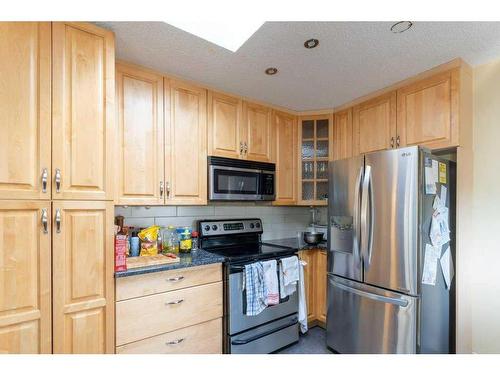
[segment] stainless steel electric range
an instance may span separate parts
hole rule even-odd
[[[261,243],[261,236],[263,232],[263,227],[260,219],[231,219],[227,220],[199,220],[198,225],[201,247],[205,250],[225,257],[224,274],[224,352],[236,354],[255,353],[270,353],[298,341],[298,297],[296,292],[280,301],[278,305],[268,307],[256,316],[249,316],[245,314],[246,296],[243,287],[244,265],[254,262],[271,259],[278,259],[298,254],[296,249],[274,246]]]

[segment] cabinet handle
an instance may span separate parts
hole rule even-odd
[[[246,156],[248,153],[248,149],[247,142],[244,142],[244,150]]]
[[[163,181],[160,181],[160,197],[163,197],[164,190]]]
[[[56,209],[55,219],[56,227],[56,232],[59,233],[61,232],[61,213],[60,209]]]
[[[400,145],[400,136],[398,135],[396,139],[396,146],[399,147]]]
[[[168,200],[170,196],[170,186],[169,182],[166,182],[166,194]]]
[[[41,179],[42,185],[42,193],[46,193],[47,191],[48,172],[47,168],[43,168],[42,173]]]
[[[394,137],[391,137],[390,145],[392,149],[393,147],[394,149]]]
[[[164,343],[167,345],[175,345],[179,344],[185,340],[185,338],[182,338],[175,340]]]
[[[165,303],[165,305],[177,305],[183,302],[184,300],[185,299],[180,299],[178,300]]]
[[[176,276],[178,277],[174,277],[166,279],[166,281],[173,282],[175,282],[180,281],[184,279],[184,276]]]
[[[43,233],[47,234],[48,232],[48,216],[47,209],[45,208],[42,209],[41,221],[43,228]]]
[[[55,171],[55,179],[56,189],[56,193],[58,193],[60,192],[61,178],[61,173],[60,169],[56,168]]]
[[[242,155],[244,150],[243,146],[243,142],[240,141],[240,155]]]

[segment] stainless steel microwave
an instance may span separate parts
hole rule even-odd
[[[208,157],[208,195],[210,200],[228,200],[241,201],[245,200],[260,201],[271,201],[275,199],[275,164],[271,163],[258,162],[218,157]]]

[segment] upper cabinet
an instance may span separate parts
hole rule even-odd
[[[458,133],[459,75],[459,70],[456,69],[427,78],[397,90],[397,108],[398,112],[397,139],[399,146],[424,145],[430,148],[439,149],[458,145]]]
[[[306,116],[300,117],[298,129],[298,148],[299,152],[298,156],[299,164],[298,199],[299,204],[306,205],[326,205],[328,196],[328,161],[333,159],[333,116],[329,114],[323,115]]]
[[[339,112],[334,115],[334,124],[333,147],[334,160],[345,159],[353,156],[353,131],[352,108]]]
[[[112,176],[114,123],[115,111],[114,103],[115,89],[114,33],[90,24],[78,23],[53,23],[52,36],[53,67],[52,168],[52,199],[110,200],[113,195]]]
[[[360,104],[353,107],[354,154],[366,153],[388,149],[395,143],[396,121],[396,92],[393,91]]]
[[[297,174],[297,122],[296,117],[283,112],[273,111],[273,124],[275,136],[276,184],[276,200],[272,203],[277,204],[288,205],[295,204],[297,199],[297,182],[296,178]]]
[[[0,199],[50,199],[51,189],[51,42],[51,27],[49,22],[0,22],[0,101],[1,105],[0,116]]]
[[[212,156],[216,156],[234,158],[238,158],[243,157],[242,124],[242,99],[211,91],[208,94],[208,154]]]
[[[117,132],[118,136],[116,141],[117,147],[117,172],[115,202],[122,205],[135,204],[153,205],[164,203],[164,127],[163,104],[163,76],[135,67],[117,63],[116,68]]]
[[[271,108],[257,104],[244,101],[243,104],[243,121],[242,136],[244,153],[243,154],[245,159],[256,161],[269,162],[273,161],[272,149],[273,139],[271,120]]]
[[[165,142],[166,146],[165,173],[166,204],[179,205],[200,205],[207,204],[207,129],[206,112],[207,94],[205,89],[181,81],[164,79],[165,119]]]

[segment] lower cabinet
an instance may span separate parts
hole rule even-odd
[[[315,249],[310,249],[308,250],[303,250],[299,252],[299,257],[307,263],[304,272],[306,296],[306,300],[308,313],[308,322],[310,326],[316,326],[318,323],[322,325],[326,324],[326,315],[327,303],[326,299],[327,271],[327,255],[325,250]]]
[[[24,354],[51,353],[51,235],[49,222],[51,215],[50,201],[0,201],[0,354],[17,353]],[[46,219],[47,227],[43,227]]]
[[[53,353],[91,354],[114,353],[114,291],[113,278],[114,272],[113,239],[114,231],[113,222],[114,208],[112,202],[98,201],[59,201],[53,203],[53,294]]]
[[[120,278],[116,279],[116,354],[156,354],[179,353],[189,354],[222,353],[222,324],[223,306],[222,271],[221,264],[209,265]],[[141,289],[137,289],[136,285],[142,285]]]

